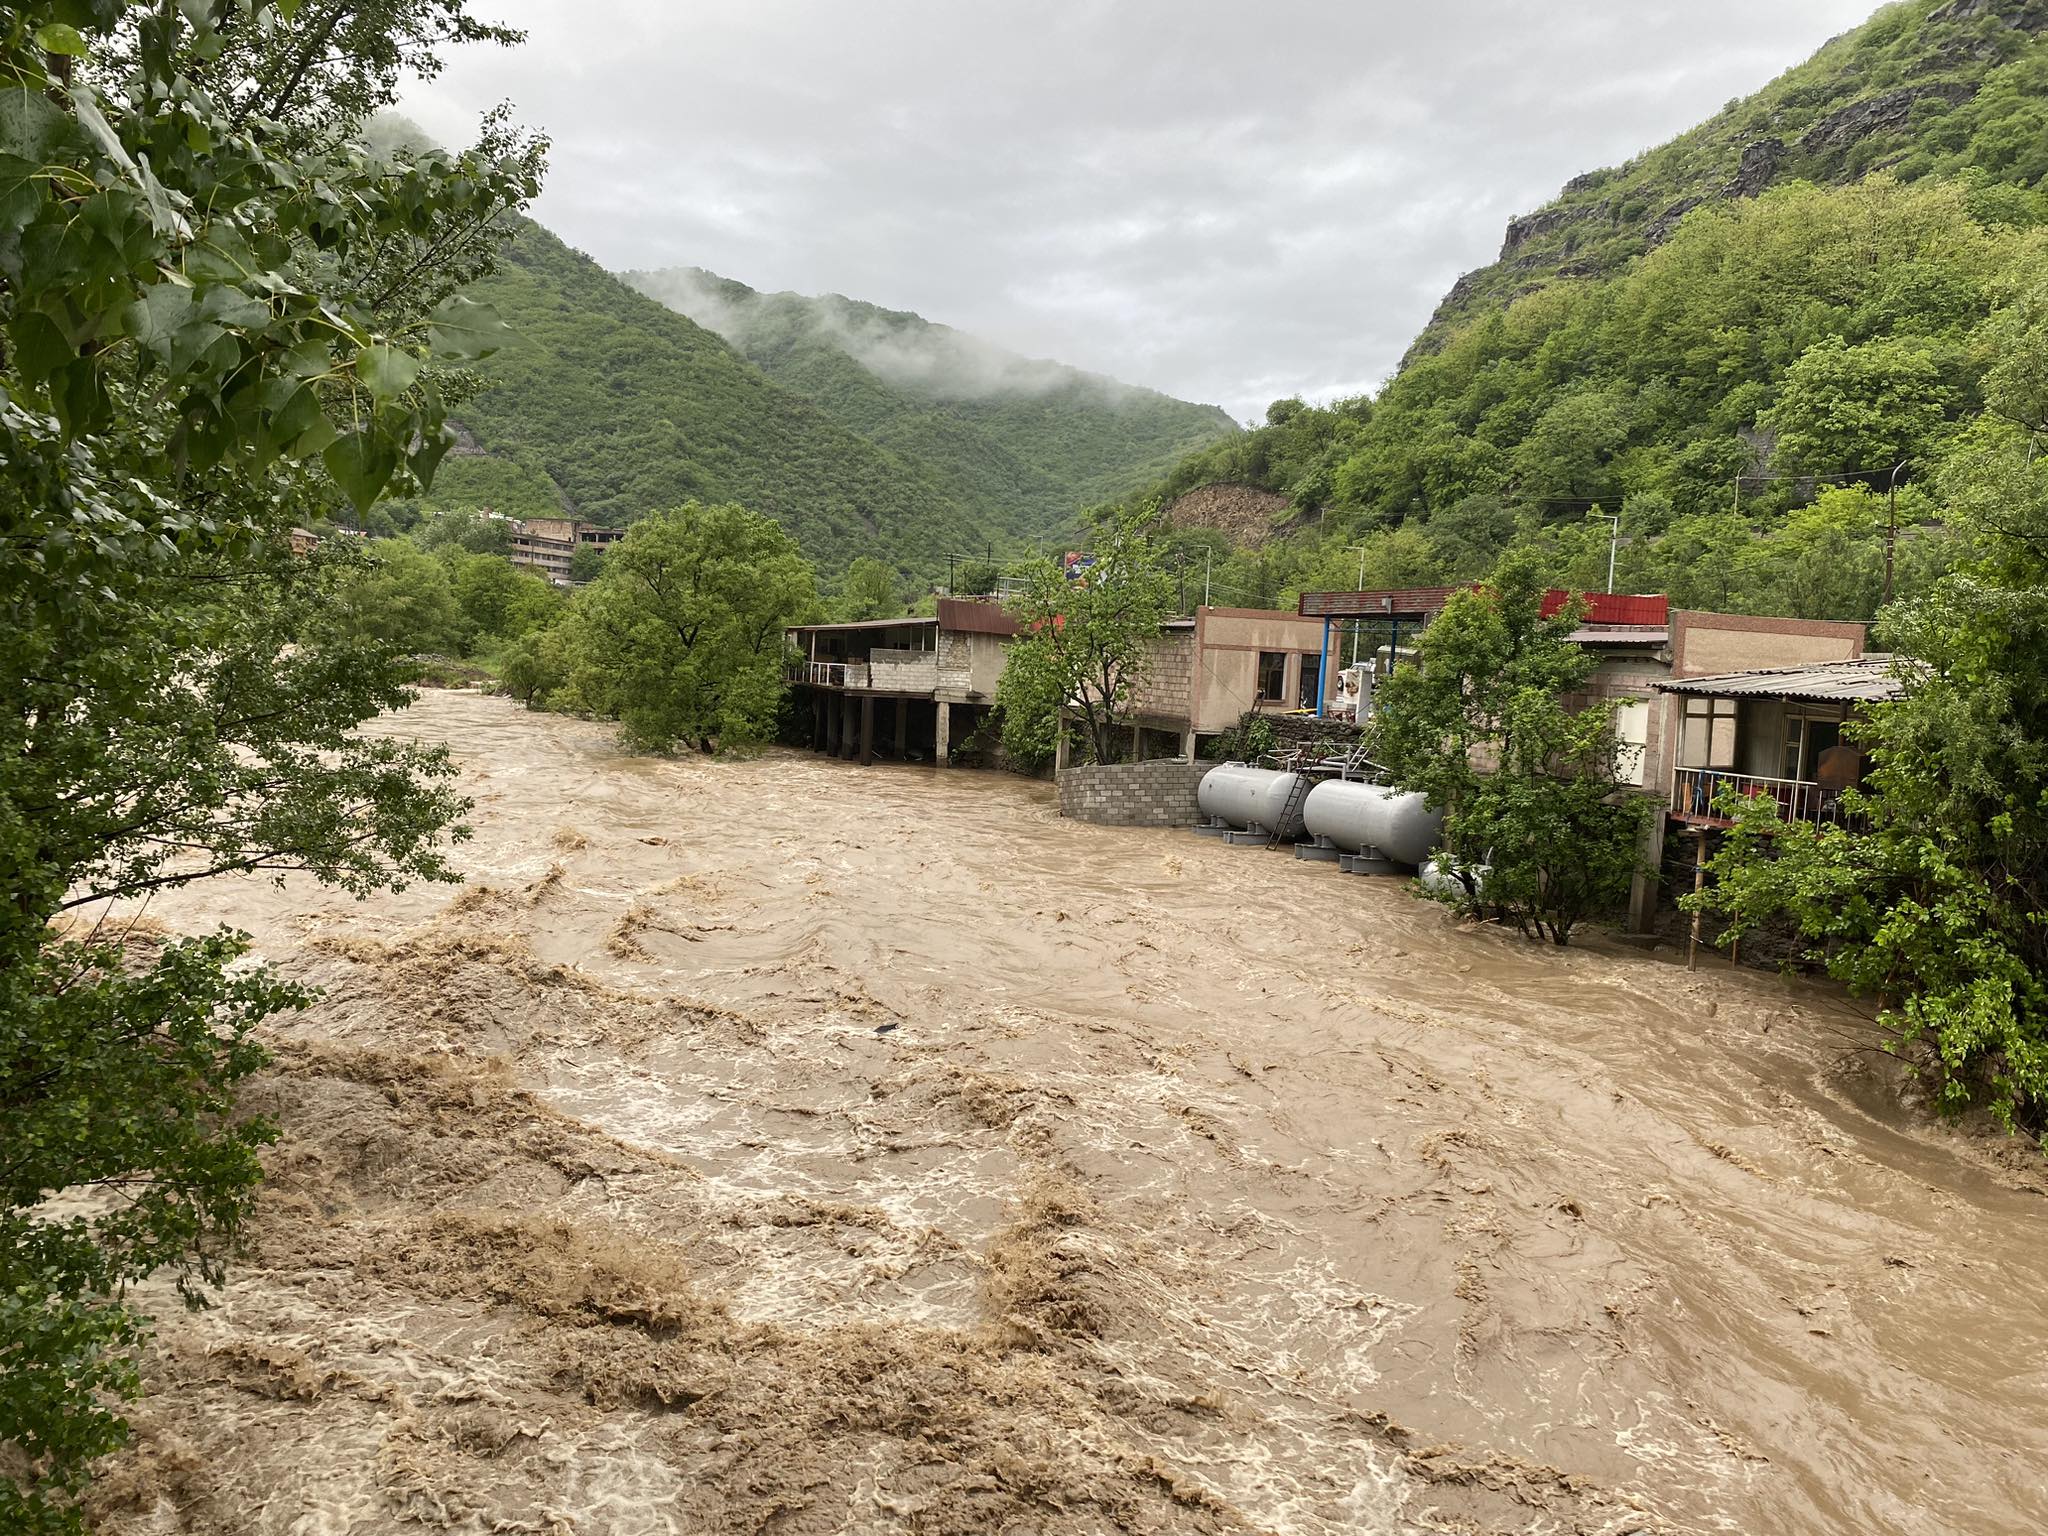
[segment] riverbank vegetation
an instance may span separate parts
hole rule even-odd
[[[1366,753],[1387,769],[1396,788],[1421,792],[1444,817],[1441,864],[1443,899],[1471,916],[1505,922],[1527,935],[1563,946],[1580,923],[1613,912],[1627,895],[1650,805],[1643,797],[1617,789],[1619,744],[1611,712],[1566,706],[1598,666],[1598,657],[1569,638],[1584,612],[1582,603],[1542,616],[1546,585],[1528,556],[1510,556],[1483,585],[1453,594],[1419,638],[1417,665],[1395,669],[1380,685],[1366,739]]]
[[[2048,286],[2036,287],[2009,316],[1985,382],[1986,412],[1945,464],[1940,488],[1950,525],[1969,556],[1926,594],[1885,610],[1877,632],[1900,656],[1901,699],[1874,707],[1851,737],[1872,756],[1867,786],[1848,794],[1840,826],[1783,825],[1762,805],[1728,804],[1737,827],[1711,864],[1715,882],[1698,904],[1731,918],[1731,940],[1769,920],[1788,920],[1810,945],[1809,958],[1879,1003],[1906,1050],[1931,1074],[1941,1106],[1954,1111],[1982,1102],[2009,1128],[2048,1128],[2048,460],[2040,446],[2048,427]]]

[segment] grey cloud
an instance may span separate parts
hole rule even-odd
[[[1505,0],[1246,6],[1198,0],[976,4],[770,0],[747,6],[488,0],[478,8],[531,31],[524,49],[463,52],[440,79],[409,94],[404,110],[445,141],[501,98],[555,139],[554,169],[537,215],[612,269],[700,266],[766,291],[833,292],[920,314],[1022,354],[1059,360],[1251,416],[1277,395],[1353,393],[1384,378],[1452,280],[1493,257],[1506,219],[1549,199],[1565,179],[1662,141],[1777,74],[1868,13],[1871,0],[1582,0],[1569,6]]]

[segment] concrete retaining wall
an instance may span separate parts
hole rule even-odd
[[[1193,826],[1200,820],[1196,792],[1203,776],[1213,764],[1188,762],[1182,759],[1160,759],[1140,763],[1069,767],[1058,774],[1057,785],[1062,816],[1104,825],[1158,827]]]

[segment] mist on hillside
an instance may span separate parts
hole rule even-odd
[[[1048,360],[1032,359],[913,314],[891,311],[835,295],[811,297],[790,293],[765,294],[697,267],[622,273],[626,283],[716,333],[743,352],[768,342],[785,340],[792,330],[843,351],[886,384],[933,400],[948,401],[1037,396],[1085,391],[1115,406],[1151,397],[1154,393]]]

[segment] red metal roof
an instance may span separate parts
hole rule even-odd
[[[1657,628],[1668,626],[1669,600],[1665,595],[1648,595],[1588,593],[1582,595],[1588,608],[1580,622],[1585,625],[1617,625],[1635,627]],[[1541,609],[1543,617],[1553,616],[1564,608],[1573,594],[1561,589],[1550,589],[1545,595]]]
[[[1349,592],[1303,593],[1297,609],[1303,617],[1367,617],[1411,620],[1435,617],[1458,587],[1443,586]],[[1669,598],[1664,595],[1583,593],[1589,609],[1580,622],[1585,625],[1619,625],[1642,628],[1666,628],[1669,620]],[[1540,613],[1546,618],[1560,613],[1572,595],[1563,589],[1552,589],[1545,593]]]

